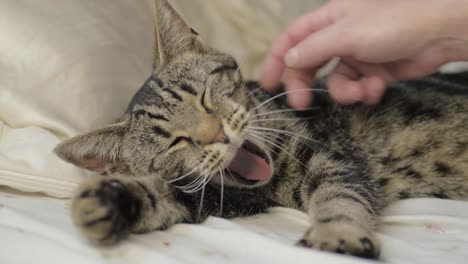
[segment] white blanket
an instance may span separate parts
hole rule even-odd
[[[300,248],[293,246],[308,226],[308,216],[299,211],[283,208],[273,208],[266,214],[231,220],[210,217],[201,225],[180,224],[164,232],[157,232],[141,235],[132,235],[117,247],[97,248],[91,245],[79,235],[71,223],[65,201],[48,198],[29,197],[0,193],[0,264],[35,263],[59,264],[126,263],[138,264],[149,263],[201,263],[205,264],[238,263],[248,264],[269,263],[286,263],[303,264],[317,263],[338,264],[367,263],[363,260]],[[450,201],[434,199],[415,199],[400,202],[389,208],[381,219],[382,224],[379,230],[379,238],[383,241],[382,260],[388,263],[437,264],[444,263],[456,264],[467,263],[468,255],[468,202]]]

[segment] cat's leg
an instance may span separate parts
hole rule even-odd
[[[328,153],[317,153],[310,161],[310,166],[316,170],[310,172],[302,183],[301,194],[304,206],[311,216],[312,224],[298,244],[312,248],[369,258],[377,258],[380,251],[380,245],[374,233],[375,221],[380,209],[377,186],[370,178],[366,166],[361,162],[354,162],[349,159],[345,159],[339,155],[335,155]]]
[[[72,202],[71,210],[74,223],[83,234],[92,241],[101,244],[113,244],[126,235],[133,232],[140,233],[158,229],[166,229],[174,224],[183,222],[190,223],[201,221],[210,215],[219,215],[222,207],[222,217],[233,217],[243,215],[248,215],[262,211],[271,205],[262,193],[257,191],[244,191],[238,190],[226,191],[223,201],[223,206],[221,206],[219,189],[215,186],[207,185],[203,195],[203,203],[201,203],[202,193],[186,194],[155,177],[139,177],[110,176],[106,177],[97,177],[86,180],[80,186]]]
[[[154,229],[161,229],[181,221],[186,217],[188,213],[186,208],[178,203],[174,202],[173,198],[170,194],[168,186],[164,184],[157,184],[158,181],[153,177],[129,177],[114,175],[105,177],[94,177],[84,181],[78,189],[75,196],[72,201],[71,211],[73,220],[78,229],[89,239],[94,242],[102,244],[111,244],[116,242],[121,238],[131,232],[142,232]]]

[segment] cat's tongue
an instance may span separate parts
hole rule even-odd
[[[267,179],[270,175],[270,167],[266,161],[258,156],[251,153],[243,148],[240,148],[237,152],[233,160],[228,167],[232,171],[236,173],[240,176],[248,180],[263,180]]]

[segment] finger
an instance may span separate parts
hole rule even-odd
[[[288,93],[288,104],[292,107],[298,109],[303,109],[307,107],[311,104],[312,100],[312,92],[310,91],[312,83],[314,82],[315,70],[311,69],[310,72],[306,70],[302,71],[298,71],[293,69],[288,69],[286,73],[286,90]]]
[[[343,59],[342,58],[332,71],[331,73],[335,73],[340,74],[345,76],[351,80],[357,80],[360,78],[361,74],[358,70],[357,71],[350,62]]]
[[[324,6],[313,12],[297,19],[288,26],[286,30],[282,33],[280,35],[274,43],[269,53],[266,58],[262,71],[261,82],[263,87],[270,90],[274,89],[278,84],[281,78],[285,68],[284,57],[287,51],[308,35],[330,24],[331,20],[328,15],[328,4],[325,4]]]
[[[324,64],[334,57],[339,56],[344,56],[352,51],[346,49],[344,42],[340,40],[340,29],[338,29],[339,25],[334,25],[328,27],[309,36],[287,52],[285,59],[286,65],[291,68],[318,68],[319,66]]]
[[[381,79],[385,80],[387,82],[391,82],[395,81],[395,79],[393,75],[389,72],[386,66],[386,65],[381,64],[369,63],[362,62],[354,60],[354,59],[345,58],[341,60],[361,76],[360,77],[366,78],[367,77],[378,77]]]
[[[445,64],[445,60],[440,52],[432,52],[423,52],[417,56],[410,59],[404,60],[399,61],[387,64],[388,71],[399,80],[403,80],[417,78],[425,76],[433,73],[437,71],[441,65]]]
[[[362,100],[365,95],[364,90],[364,86],[359,81],[359,74],[351,67],[341,62],[330,75],[327,80],[327,84],[330,95],[335,101],[341,104],[353,104]]]
[[[362,101],[368,104],[374,104],[379,102],[384,93],[387,83],[392,82],[395,80],[394,78],[388,71],[384,65],[367,63],[356,61],[352,59],[347,58],[343,58],[342,62],[349,67],[354,74],[352,77],[349,74],[351,70],[348,70],[348,75],[351,78],[362,85],[364,94]]]
[[[263,67],[262,72],[260,79],[261,86],[266,90],[269,91],[273,91],[277,89],[281,80],[285,68],[284,63],[280,62],[279,58],[273,55],[269,55],[265,62]]]
[[[288,80],[287,87],[291,87],[287,90],[292,93],[288,93],[288,98],[287,100],[289,105],[293,108],[300,110],[307,108],[311,103],[312,101],[312,93],[311,91],[298,91],[300,90],[304,90],[308,89],[310,90],[310,86],[308,85],[304,82],[298,79],[294,79],[289,81]]]
[[[363,84],[364,88],[364,97],[363,101],[367,104],[374,104],[378,103],[381,99],[386,89],[387,81],[378,76],[371,76],[365,78],[360,81]]]

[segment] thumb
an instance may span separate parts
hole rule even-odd
[[[271,49],[266,57],[263,67],[261,79],[262,84],[266,89],[273,90],[278,84],[282,76],[282,74],[285,70],[284,59],[286,52],[308,36],[308,35],[325,27],[332,23],[329,13],[330,11],[329,2],[320,8],[293,21],[279,36],[274,42]]]
[[[340,38],[340,30],[337,28],[340,26],[335,24],[313,34],[309,35],[309,36],[287,52],[285,58],[285,63],[287,67],[299,69],[310,68],[317,68],[324,64],[334,57],[337,56],[344,56],[351,51],[345,49],[345,46]]]

